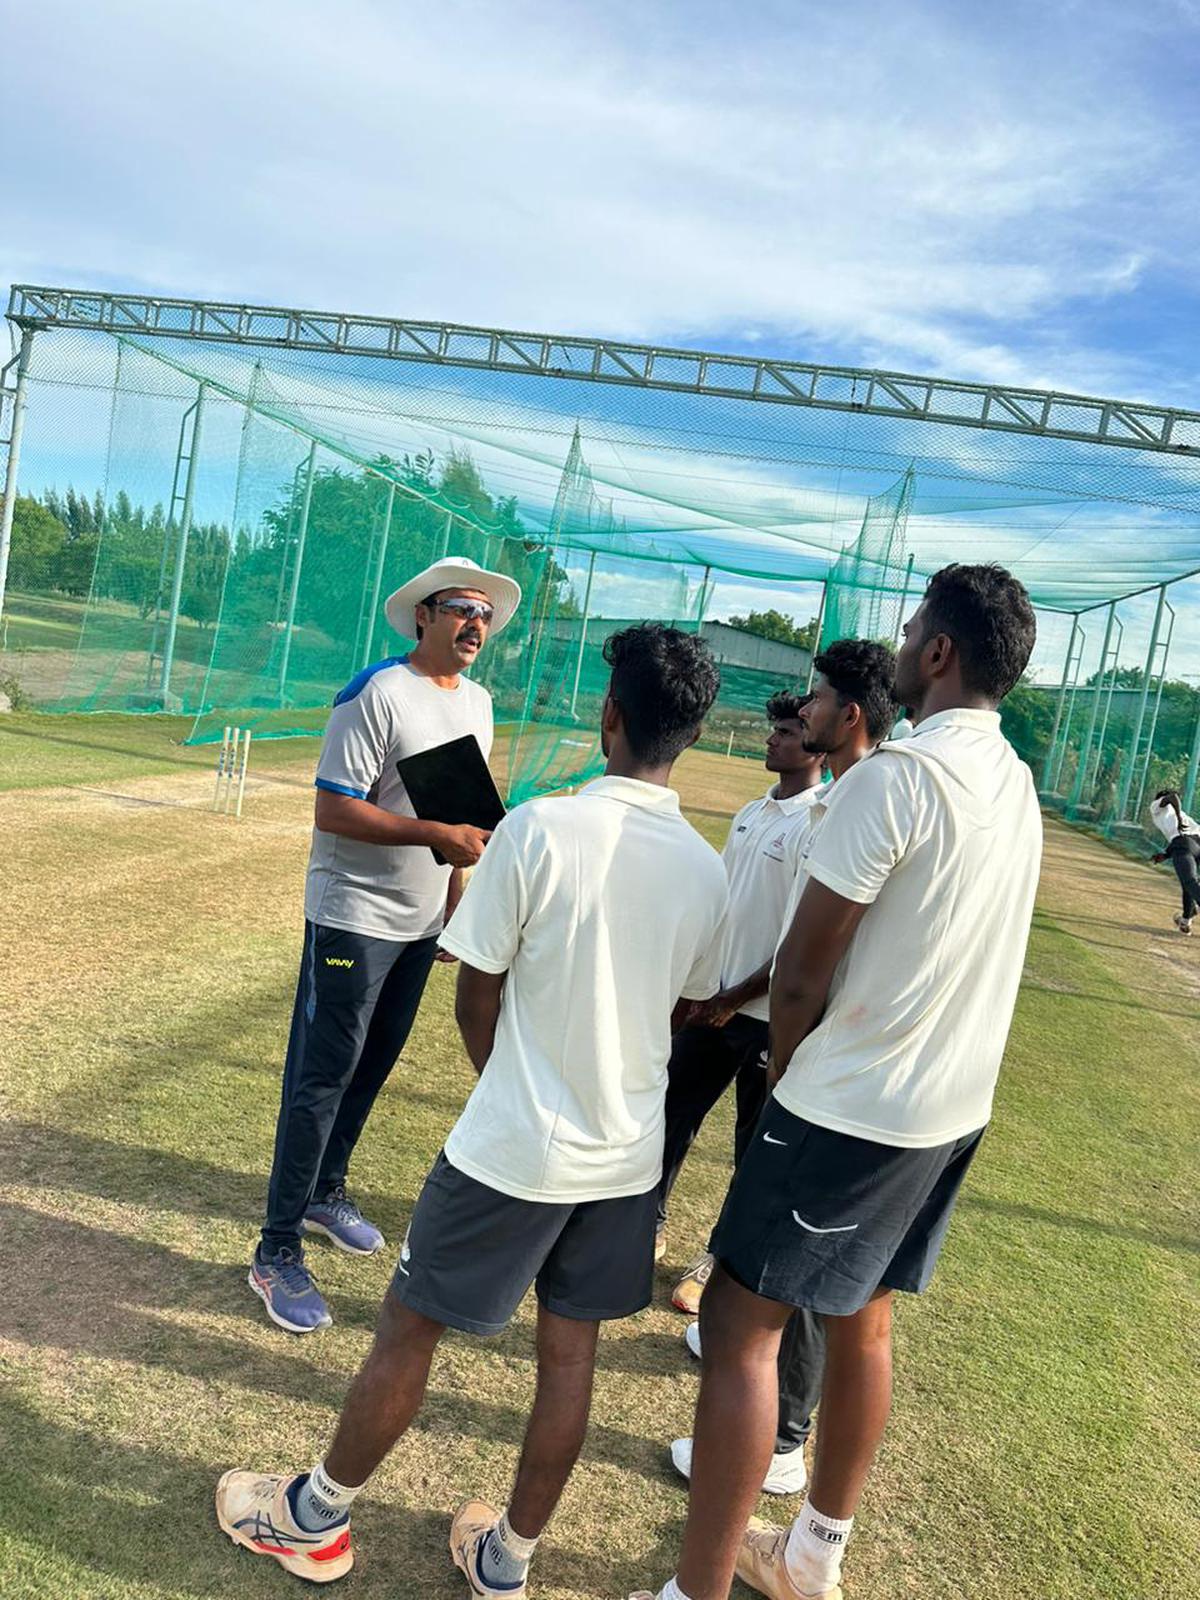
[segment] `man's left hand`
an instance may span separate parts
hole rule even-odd
[[[439,947],[435,954],[435,961],[445,964],[456,964],[459,958],[446,949]]]
[[[740,1007],[736,995],[730,992],[720,992],[707,1001],[699,1002],[693,1009],[688,1019],[688,1025],[719,1029],[724,1027],[732,1018]]]

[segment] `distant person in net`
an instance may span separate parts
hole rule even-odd
[[[649,623],[613,635],[603,647],[612,672],[600,722],[607,772],[573,796],[538,799],[517,808],[499,825],[441,944],[461,960],[456,1013],[468,1054],[481,1077],[418,1199],[371,1350],[348,1395],[332,1445],[313,1472],[271,1477],[245,1470],[226,1473],[217,1489],[217,1520],[233,1540],[316,1582],[340,1576],[352,1566],[349,1505],[420,1410],[434,1352],[447,1327],[486,1336],[503,1330],[531,1284],[537,1288],[537,1391],[506,1512],[479,1500],[466,1502],[451,1524],[451,1552],[474,1596],[523,1596],[530,1557],[570,1475],[586,1433],[599,1323],[635,1313],[650,1303],[672,1010],[681,1002],[707,1000],[717,989],[728,890],[720,858],[683,818],[669,778],[676,758],[696,740],[719,683],[706,642],[693,634]]]
[[[716,1269],[701,1306],[703,1358],[688,1517],[678,1571],[661,1591],[664,1600],[725,1600],[734,1574],[773,1600],[839,1600],[842,1556],[891,1405],[891,1310],[894,1291],[921,1292],[930,1281],[957,1194],[987,1124],[1018,990],[1040,866],[1042,828],[1032,776],[1002,736],[997,708],[1027,664],[1037,628],[1024,587],[996,566],[950,566],[932,577],[895,663],[897,697],[914,710],[914,735],[886,744],[839,780],[807,855],[804,887],[772,979],[770,1029],[774,1095],[734,1180],[715,1234]],[[817,1312],[826,1322],[827,1358],[813,1478],[803,1509],[789,1530],[749,1520],[762,1485],[776,1423],[776,1350],[793,1306]]]
[[[1151,819],[1167,841],[1167,849],[1152,856],[1154,862],[1171,861],[1179,880],[1182,897],[1181,912],[1174,915],[1173,922],[1182,935],[1191,935],[1193,918],[1200,913],[1200,826],[1183,810],[1179,794],[1170,789],[1159,791],[1150,807]]]
[[[305,894],[305,940],[285,1065],[265,1221],[248,1278],[272,1322],[296,1334],[330,1325],[331,1315],[305,1261],[301,1235],[314,1231],[351,1254],[372,1255],[385,1241],[347,1193],[348,1164],[373,1104],[408,1038],[436,952],[438,936],[462,893],[462,870],[480,860],[488,834],[469,826],[452,827],[415,818],[396,761],[472,734],[486,760],[492,746],[493,721],[490,695],[465,676],[490,638],[511,619],[520,602],[520,588],[510,577],[481,569],[470,559],[452,556],[427,568],[389,596],[384,611],[395,633],[418,641],[409,655],[382,660],[360,672],[335,698],[317,763],[315,820]]]
[[[814,662],[816,677],[813,692],[805,697],[797,712],[801,749],[830,770],[830,779],[807,792],[802,825],[789,834],[787,868],[780,898],[778,881],[755,885],[752,893],[738,894],[748,886],[744,876],[730,872],[731,901],[723,958],[724,973],[739,935],[761,952],[764,926],[769,932],[769,955],[755,970],[749,987],[766,986],[778,947],[791,922],[802,889],[804,855],[837,781],[876,748],[894,721],[894,657],[888,646],[868,641],[834,641]],[[779,1401],[776,1440],[762,1486],[766,1494],[802,1493],[808,1479],[804,1451],[821,1391],[825,1343],[823,1322],[813,1312],[797,1308],[786,1326],[778,1354]],[[755,1075],[745,1090],[739,1077],[739,1141],[735,1148],[735,1169],[746,1153],[768,1098],[767,1060],[768,1026],[761,1022],[760,1053],[744,1071]],[[692,1290],[695,1309],[716,1262],[710,1249],[675,1290],[674,1305],[683,1310],[681,1289]],[[672,1441],[669,1454],[677,1471],[686,1479],[691,1471],[693,1440],[688,1436]],[[685,1332],[685,1344],[694,1357],[703,1356],[699,1324],[693,1321]],[[668,1151],[672,1135],[672,1089],[668,1093]]]

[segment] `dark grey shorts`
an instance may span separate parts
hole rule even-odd
[[[389,1292],[401,1303],[439,1323],[467,1332],[489,1335],[503,1330],[532,1283],[540,1303],[553,1314],[585,1321],[616,1320],[646,1308],[652,1297],[657,1186],[641,1195],[577,1203],[535,1202],[508,1196],[460,1172],[440,1152],[418,1198]]]
[[[733,1279],[760,1296],[826,1315],[851,1315],[862,1308],[879,1287],[920,1293],[929,1283],[961,1184],[983,1134],[981,1129],[947,1145],[918,1149],[888,1146],[822,1128],[793,1115],[771,1098],[731,1186],[714,1235],[713,1252]]]

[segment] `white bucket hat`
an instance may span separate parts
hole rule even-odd
[[[387,598],[384,609],[389,626],[403,638],[416,639],[415,607],[436,593],[457,588],[477,590],[487,595],[494,613],[489,632],[494,636],[509,622],[520,604],[521,590],[517,582],[506,575],[486,570],[467,557],[455,556],[440,559],[408,581]]]

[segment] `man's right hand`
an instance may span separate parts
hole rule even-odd
[[[491,830],[482,830],[469,824],[453,825],[438,825],[437,837],[431,842],[453,867],[462,868],[473,866],[480,860],[487,842],[491,835]]]

